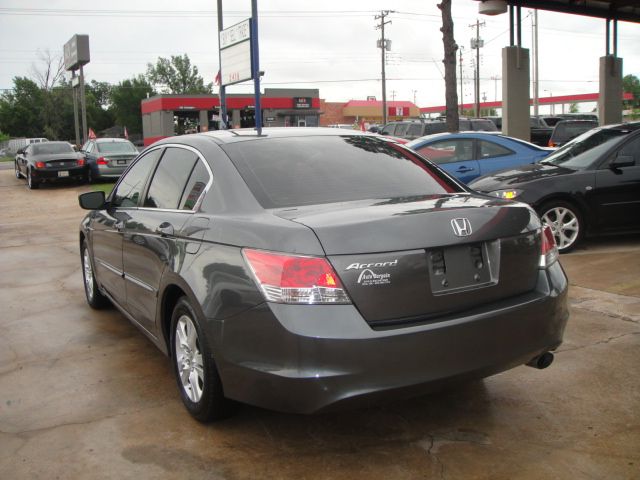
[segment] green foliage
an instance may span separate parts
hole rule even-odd
[[[129,80],[125,80],[117,85],[112,87],[111,92],[111,106],[114,119],[116,124],[122,126],[126,126],[130,134],[142,134],[142,123],[141,100],[146,98],[155,94],[153,88],[145,78],[144,76],[140,75]]]
[[[173,94],[205,94],[212,93],[213,86],[211,82],[205,85],[196,65],[192,66],[188,56],[185,54],[182,56],[171,56],[170,59],[159,57],[155,65],[147,64],[147,78],[149,82],[160,90]]]
[[[10,136],[6,134],[1,131],[0,132],[0,142],[6,141],[10,139]]]
[[[578,104],[574,102],[570,104],[569,109],[569,113],[578,113],[579,111]]]
[[[44,128],[44,123],[41,113],[43,101],[44,93],[35,82],[25,77],[14,77],[14,91],[5,92],[0,99],[0,129],[13,137],[38,137],[42,136]]]
[[[634,75],[629,74],[623,77],[623,91],[633,94],[633,100],[624,102],[627,108],[636,108],[640,107],[640,79]]]

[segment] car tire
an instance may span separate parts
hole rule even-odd
[[[566,253],[574,249],[579,243],[583,237],[585,227],[582,216],[577,207],[567,202],[558,200],[545,203],[539,210],[540,217],[544,224],[549,225],[552,230],[558,249],[560,253]]]
[[[94,309],[102,309],[107,307],[111,304],[108,298],[101,293],[96,282],[94,270],[86,240],[81,244],[81,261],[84,287],[87,303]]]
[[[225,418],[233,414],[235,410],[235,402],[225,398],[221,381],[212,355],[195,311],[186,297],[181,297],[174,307],[171,320],[171,356],[177,383],[183,403],[191,415],[197,420],[204,423]]]
[[[27,185],[29,189],[38,189],[39,187],[39,183],[32,178],[31,169],[27,169]]]

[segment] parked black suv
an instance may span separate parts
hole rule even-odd
[[[380,132],[381,135],[385,135],[412,140],[427,135],[446,132],[447,129],[445,120],[407,120],[387,123]],[[499,131],[492,121],[481,118],[461,118],[459,121],[459,131]]]

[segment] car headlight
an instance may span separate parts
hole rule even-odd
[[[524,192],[522,191],[524,190],[516,189],[505,189],[503,190],[499,190],[491,192],[490,191],[490,195],[498,197],[498,198],[511,200],[515,199]]]

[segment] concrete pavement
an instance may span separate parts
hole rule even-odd
[[[168,360],[116,310],[97,312],[85,305],[78,251],[78,224],[84,213],[77,205],[77,193],[89,190],[86,186],[44,186],[38,191],[27,191],[24,180],[15,179],[10,169],[0,173],[0,478],[27,479],[187,478],[192,479],[395,479],[440,478],[457,479],[640,478],[640,235],[588,241],[586,247],[560,258],[570,277],[572,313],[562,345],[551,368],[540,371],[523,366],[496,376],[429,396],[375,408],[313,416],[286,415],[244,406],[234,418],[206,426],[193,421],[181,404]]]

